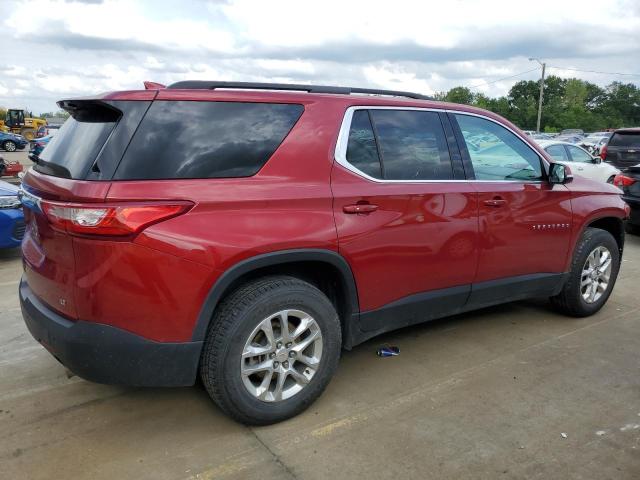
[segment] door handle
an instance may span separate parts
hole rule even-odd
[[[379,206],[372,204],[365,203],[367,204],[359,204],[347,205],[343,206],[343,212],[347,214],[367,214],[376,211]]]
[[[499,207],[503,206],[507,203],[506,200],[505,200],[501,198],[497,197],[492,199],[483,201],[484,205],[491,207]]]
[[[577,167],[577,170],[581,171],[585,169],[582,167]]]

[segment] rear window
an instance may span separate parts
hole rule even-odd
[[[609,142],[609,146],[620,147],[640,147],[640,132],[638,133],[615,133],[612,137]]]
[[[295,104],[244,103],[234,102],[156,101],[152,104],[132,140],[115,174],[115,179],[170,179],[247,177],[257,173],[279,146],[303,112],[303,106]]]
[[[34,168],[49,174],[76,179],[83,179],[121,116],[121,112],[105,104],[99,104],[83,103],[81,107],[69,109],[71,116],[55,134],[38,158],[44,162]]]

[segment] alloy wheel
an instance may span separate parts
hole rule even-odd
[[[597,246],[588,256],[582,270],[580,290],[583,299],[586,303],[591,304],[599,300],[607,290],[609,285],[612,267],[612,256],[610,251],[604,246]]]
[[[251,395],[264,402],[278,402],[292,397],[304,389],[317,372],[322,355],[323,340],[320,328],[312,316],[300,310],[286,309],[275,313],[261,321],[251,333],[245,343],[241,360],[241,375],[244,386]]]

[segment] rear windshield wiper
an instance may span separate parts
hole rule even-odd
[[[72,178],[70,171],[65,167],[55,163],[49,162],[40,158],[37,154],[32,153],[27,157],[36,165],[34,166],[39,167],[35,169],[40,172],[45,174],[63,178]]]

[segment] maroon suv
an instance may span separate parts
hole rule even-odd
[[[67,367],[80,376],[97,382],[143,386],[191,386],[199,375],[218,406],[239,421],[256,424],[276,422],[301,412],[321,394],[337,367],[341,351],[389,330],[453,314],[529,297],[548,297],[561,312],[579,317],[595,313],[606,303],[617,277],[624,241],[623,220],[629,212],[615,187],[572,177],[568,168],[553,161],[511,123],[490,112],[466,106],[442,103],[411,93],[333,87],[189,81],[140,91],[126,91],[58,102],[71,116],[25,176],[21,195],[28,225],[23,243],[24,275],[19,288],[24,319],[33,336]]]

